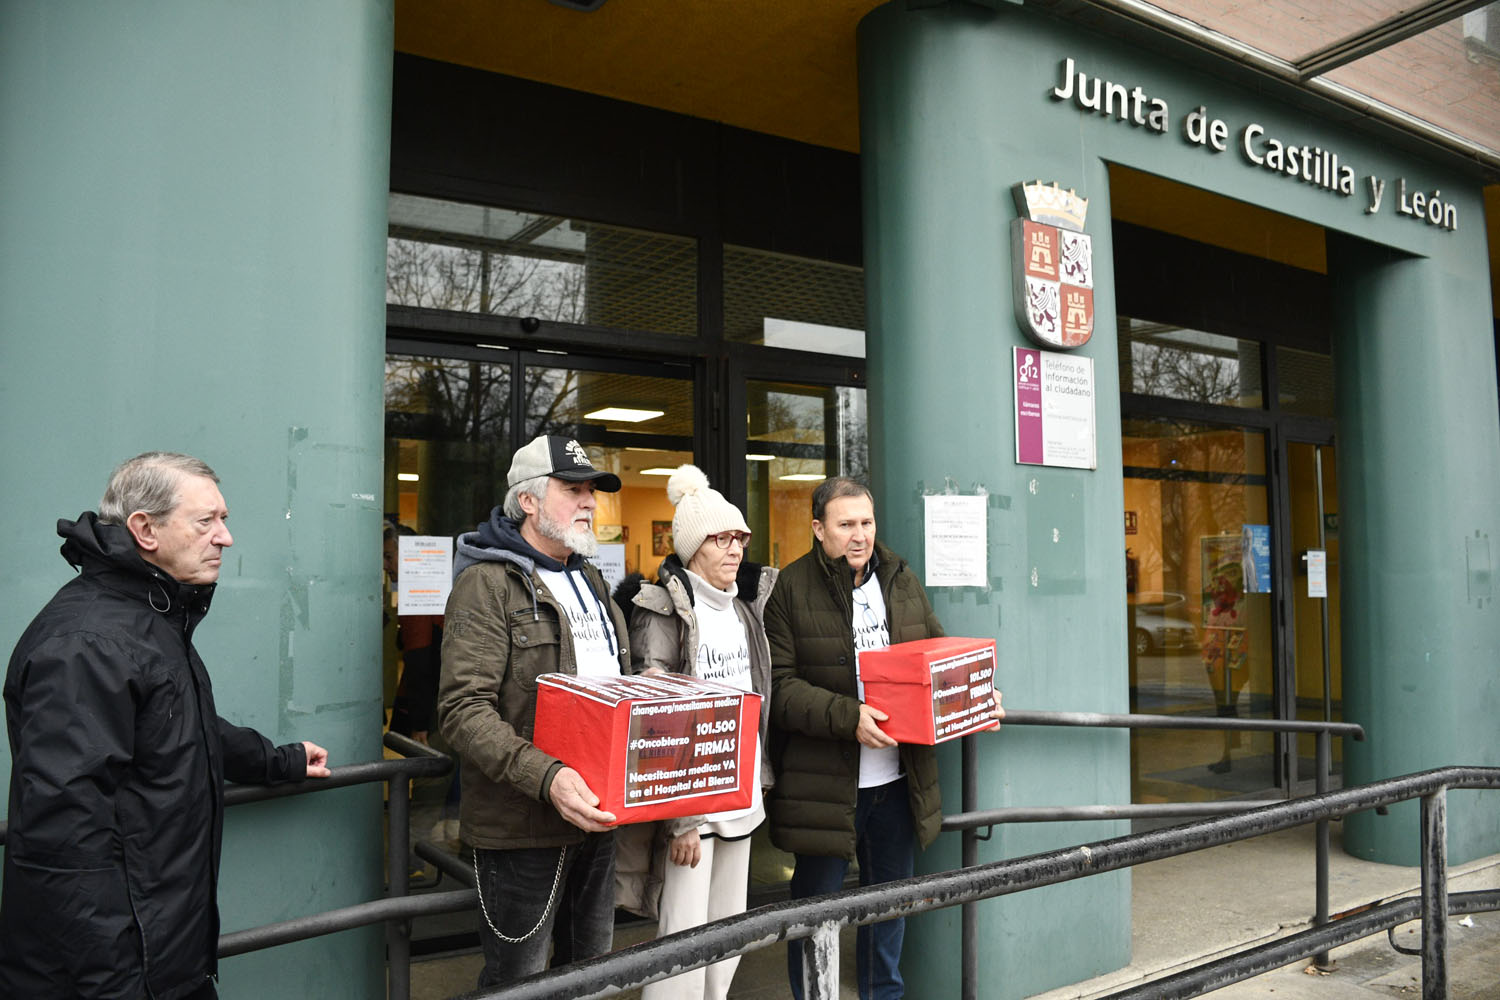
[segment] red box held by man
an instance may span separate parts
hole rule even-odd
[[[858,654],[858,671],[864,686],[865,703],[888,714],[890,720],[880,723],[880,728],[898,742],[932,745],[1000,725],[992,716],[995,708],[996,642],[989,639],[943,637],[895,644],[884,649],[863,651]]]
[[[747,808],[751,802],[758,749],[760,695],[722,683],[679,675],[615,677],[583,677],[558,673],[539,676],[533,744],[577,770],[600,800],[598,809],[613,813],[622,824]]]

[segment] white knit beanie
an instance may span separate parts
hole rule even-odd
[[[690,562],[707,537],[726,531],[750,532],[741,511],[730,503],[717,491],[710,488],[707,476],[694,465],[686,464],[679,467],[668,480],[666,488],[669,501],[676,507],[673,523],[673,539],[675,551],[684,566]]]

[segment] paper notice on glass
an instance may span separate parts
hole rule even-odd
[[[987,585],[987,496],[930,495],[925,497],[924,524],[926,566],[925,583],[927,587],[945,586],[952,587],[974,586],[981,587]]]
[[[1325,550],[1308,550],[1306,554],[1308,590],[1308,597],[1327,598],[1327,566]]]
[[[444,613],[452,582],[453,542],[449,536],[398,536],[398,615],[440,615]]]
[[[601,572],[612,593],[626,577],[625,543],[600,543],[596,555],[589,559]]]

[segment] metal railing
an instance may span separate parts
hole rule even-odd
[[[785,941],[811,938],[813,947],[803,947],[806,1000],[834,1000],[838,997],[839,931],[844,926],[870,924],[1074,880],[1413,799],[1422,799],[1422,880],[1420,898],[1393,902],[1256,947],[1239,951],[1193,969],[1109,995],[1106,1000],[1171,1000],[1197,996],[1422,917],[1423,1000],[1444,1000],[1447,992],[1446,913],[1500,910],[1500,891],[1448,895],[1446,864],[1446,794],[1449,789],[1500,789],[1500,768],[1450,767],[1264,805],[1228,816],[1011,859],[763,907],[490,990],[464,994],[465,1000],[582,1000],[615,995],[629,989]]]
[[[988,828],[1000,823],[1167,818],[1235,813],[1264,806],[1264,800],[1006,808],[976,811],[978,782],[977,749],[972,736],[961,741],[961,813],[943,817],[942,831],[961,831],[961,866],[968,868],[978,863],[978,841],[988,837]],[[1335,736],[1364,740],[1364,730],[1356,724],[1314,721],[1142,714],[1117,714],[1007,710],[1005,725],[1172,730],[1258,731],[1316,735],[1315,791],[1322,794],[1330,789],[1332,761],[1331,738]],[[976,1000],[978,974],[977,903],[964,904],[961,916],[961,1000]],[[1327,924],[1329,913],[1329,819],[1315,822],[1315,925]],[[1314,959],[1320,967],[1330,964],[1327,953],[1318,953]]]
[[[1448,895],[1446,880],[1446,789],[1500,787],[1500,768],[1450,767],[1329,793],[1332,735],[1364,738],[1360,727],[1350,724],[1222,718],[1010,711],[1006,724],[1127,728],[1251,730],[1316,733],[1318,740],[1317,795],[1268,804],[1263,801],[1031,807],[976,811],[977,769],[968,739],[963,754],[964,812],[944,817],[943,830],[963,831],[965,868],[765,907],[509,985],[502,991],[467,993],[469,998],[602,997],[780,942],[810,937],[804,958],[808,1000],[837,996],[838,930],[845,926],[867,924],[956,905],[969,909],[980,900],[1123,868],[1312,823],[1319,825],[1318,910],[1313,928],[1111,996],[1110,1000],[1195,996],[1310,956],[1325,957],[1327,950],[1422,916],[1424,999],[1446,996],[1446,922],[1436,915],[1500,909],[1500,891]],[[406,757],[339,767],[325,780],[267,787],[228,786],[226,806],[380,781],[389,783],[388,889],[385,898],[220,936],[219,955],[225,957],[376,923],[386,923],[390,998],[410,997],[410,921],[415,917],[474,908],[473,867],[423,842],[414,853],[470,888],[409,896],[410,778],[447,774],[452,760],[424,745],[389,732],[384,743]],[[1414,798],[1422,798],[1422,891],[1419,899],[1392,902],[1329,924],[1327,912],[1327,823],[1333,818]],[[972,864],[980,829],[999,823],[1191,815],[1196,813],[1226,813],[1211,820],[983,865]],[[965,920],[966,984],[975,951],[969,920]]]
[[[225,790],[226,806],[313,793],[359,784],[381,782],[388,783],[387,830],[387,889],[385,898],[221,935],[217,952],[221,958],[383,922],[386,928],[388,996],[391,1000],[408,1000],[410,993],[410,922],[413,917],[464,910],[475,906],[475,892],[470,889],[408,896],[410,845],[410,779],[441,776],[452,771],[451,758],[401,734],[386,732],[383,745],[401,754],[402,758],[334,767],[329,778],[274,786],[228,785]]]
[[[452,759],[407,737],[387,732],[383,744],[402,754],[402,758],[333,767],[328,778],[270,786],[224,785],[226,807],[320,792],[362,784],[382,782],[389,784],[387,893],[384,898],[258,927],[220,935],[217,955],[222,958],[379,923],[385,923],[388,963],[388,997],[392,1000],[408,1000],[410,993],[410,953],[409,922],[412,917],[463,910],[476,906],[473,888],[409,897],[410,803],[410,779],[441,776],[452,771]],[[8,821],[0,821],[0,846],[7,841]]]

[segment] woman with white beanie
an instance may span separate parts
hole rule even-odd
[[[663,822],[652,867],[665,870],[660,884],[643,890],[649,896],[659,887],[658,934],[664,935],[745,911],[751,834],[764,818],[762,791],[773,782],[765,744],[770,698],[770,653],[758,611],[774,580],[774,570],[744,566],[744,551],[751,534],[742,513],[709,485],[706,475],[693,465],[683,465],[668,479],[667,494],[676,509],[673,521],[674,554],[663,561],[656,584],[643,584],[635,597],[630,630],[631,663],[636,671],[670,671],[721,681],[761,694],[760,751],[751,804],[747,809]],[[724,1000],[739,960],[734,958],[644,987],[642,1000]],[[737,576],[755,592],[743,594]]]

